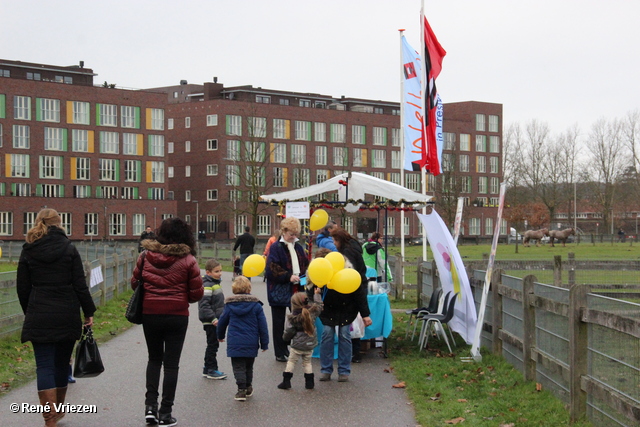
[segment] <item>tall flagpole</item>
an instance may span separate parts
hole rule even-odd
[[[421,0],[420,27],[420,38],[422,63],[421,80],[422,109],[423,113],[422,130],[422,140],[423,148],[422,146],[423,153],[426,149],[427,140],[426,135],[426,124],[425,115],[428,114],[428,110],[426,102],[427,90],[428,81],[426,81],[428,76],[425,76],[425,69],[427,61],[426,57],[424,37],[424,0]],[[423,226],[422,232],[423,236],[422,240],[423,244],[423,261],[427,261],[427,242],[426,231]],[[426,189],[427,185],[425,168],[424,165],[421,169],[422,194],[426,196]],[[422,214],[426,216],[426,205],[422,210]]]
[[[404,72],[403,49],[403,35],[404,29],[399,29],[400,55],[400,91],[401,89],[400,98],[400,131],[399,133],[401,150],[400,155],[401,166],[400,179],[400,185],[404,187],[405,183],[404,175],[405,148],[404,133],[405,126],[404,101]],[[404,210],[401,210],[401,222],[400,226],[401,244],[401,256],[404,263],[405,256],[404,220]],[[404,264],[403,262],[401,283],[404,283]],[[404,208],[404,204],[400,206]]]

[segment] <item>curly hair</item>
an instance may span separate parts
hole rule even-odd
[[[280,229],[283,235],[285,231],[290,231],[294,233],[300,233],[301,229],[301,225],[299,220],[297,218],[293,217],[287,217],[281,221],[280,228]]]
[[[190,226],[181,219],[176,217],[171,218],[168,218],[163,221],[157,231],[157,235],[156,240],[160,243],[165,245],[170,244],[185,244],[189,246],[191,254],[195,256],[197,255],[195,239]]]
[[[32,243],[41,238],[48,233],[50,227],[56,227],[66,231],[61,225],[61,218],[55,209],[47,208],[40,210],[36,217],[34,226],[28,230],[26,238],[26,243]]]

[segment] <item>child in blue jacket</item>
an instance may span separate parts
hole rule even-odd
[[[231,358],[232,366],[238,389],[234,400],[244,401],[253,394],[252,382],[253,378],[253,365],[260,347],[264,353],[268,348],[269,340],[267,323],[261,301],[256,297],[250,294],[251,290],[251,282],[245,276],[239,276],[234,279],[232,289],[234,295],[226,298],[224,311],[218,322],[217,332],[219,341],[223,343],[226,333],[227,337],[227,356]]]
[[[217,353],[219,348],[216,327],[224,309],[224,295],[221,286],[222,268],[220,263],[214,259],[211,259],[206,262],[205,269],[206,274],[203,278],[204,294],[198,305],[199,309],[199,320],[203,323],[203,327],[206,334],[206,339],[207,345],[204,357],[203,377],[208,379],[221,380],[226,379],[228,376],[219,370],[217,360]]]

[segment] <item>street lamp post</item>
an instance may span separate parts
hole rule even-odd
[[[196,204],[196,218],[195,233],[196,241],[198,241],[199,235],[199,202],[196,200],[191,201]]]

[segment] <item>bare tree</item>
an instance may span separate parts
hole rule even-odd
[[[598,207],[603,217],[605,229],[609,229],[612,225],[611,213],[616,201],[616,190],[626,168],[631,165],[631,161],[625,160],[625,147],[622,129],[622,122],[618,120],[607,121],[601,118],[593,125],[587,141],[587,148],[589,153],[590,175],[589,190],[592,196],[593,203]]]
[[[636,110],[628,113],[622,121],[622,130],[624,142],[628,149],[630,150],[632,158],[632,169],[635,179],[635,184],[633,187],[633,193],[637,199],[640,195],[640,110]]]

